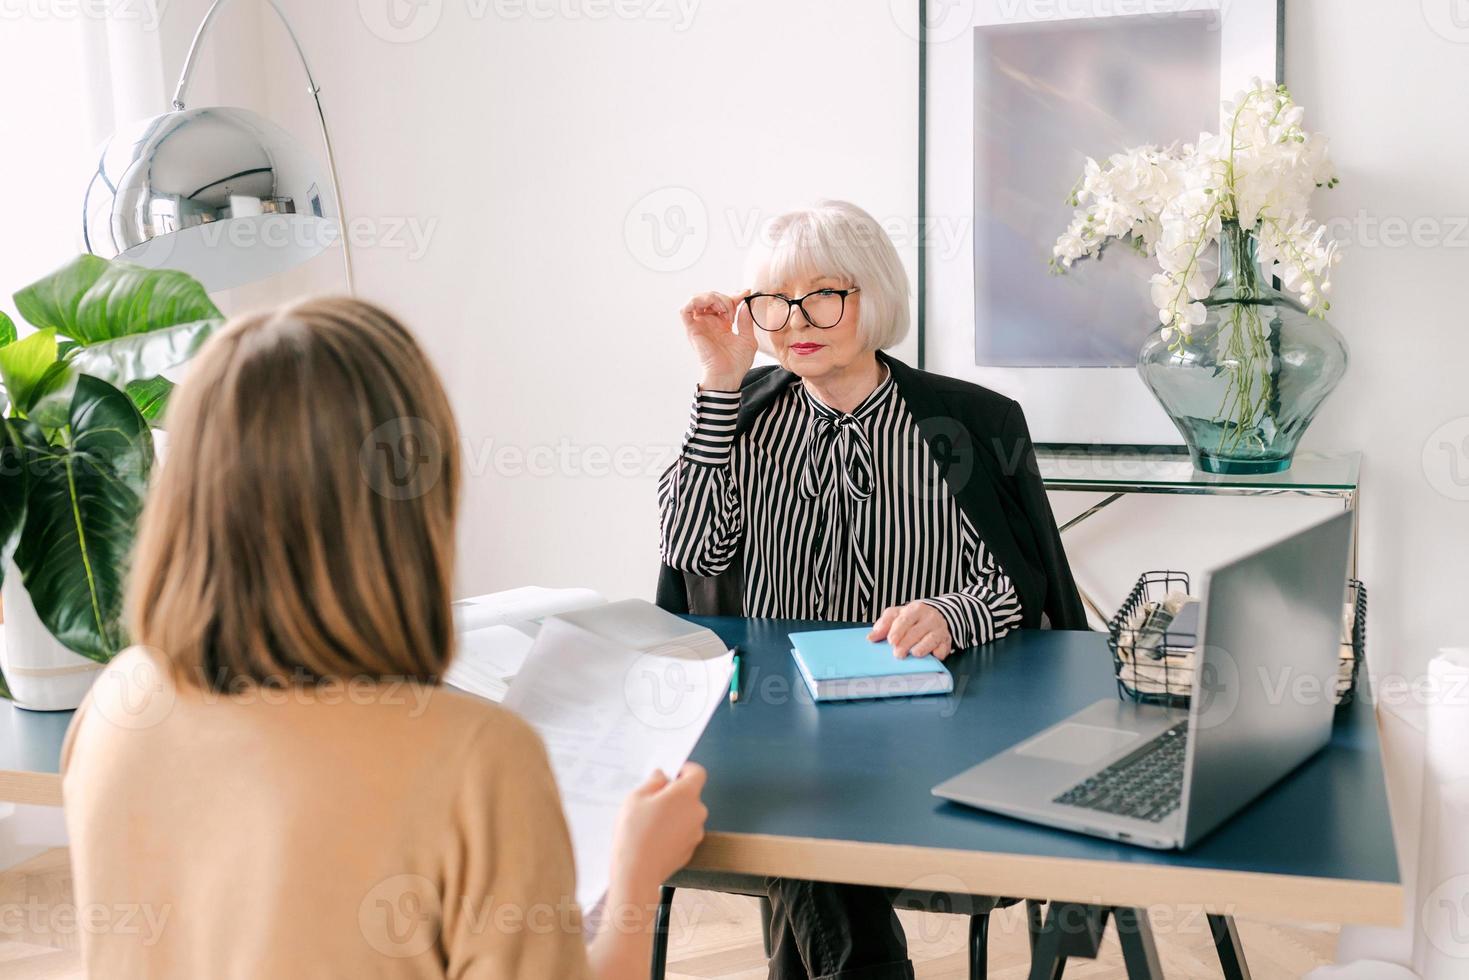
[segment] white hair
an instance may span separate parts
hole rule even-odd
[[[844,278],[860,289],[859,337],[869,351],[895,346],[906,336],[910,324],[908,275],[889,236],[868,212],[846,201],[828,200],[809,208],[792,211],[769,221],[748,260],[749,280],[762,289],[803,278],[834,276]]]

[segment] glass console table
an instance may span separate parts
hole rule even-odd
[[[1036,447],[1041,479],[1048,490],[1102,493],[1106,496],[1059,526],[1062,534],[1087,520],[1128,494],[1177,494],[1234,496],[1283,496],[1338,499],[1353,516],[1354,528],[1349,576],[1358,577],[1357,515],[1360,484],[1361,453],[1355,451],[1331,453],[1299,452],[1290,468],[1280,473],[1241,475],[1213,474],[1197,471],[1183,448],[1083,446],[1071,447],[1044,445]]]
[[[1243,475],[1211,474],[1197,471],[1184,451],[1097,447],[1067,448],[1044,446],[1036,448],[1041,475],[1048,489],[1133,493],[1170,493],[1243,495],[1300,494],[1354,498],[1359,488],[1360,452],[1324,453],[1298,453],[1291,468],[1279,473]]]

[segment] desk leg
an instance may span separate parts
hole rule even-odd
[[[1096,959],[1109,916],[1114,916],[1129,980],[1163,980],[1163,973],[1146,911],[1132,908],[1113,908],[1052,902],[1032,955],[1031,980],[1060,980],[1069,957]]]
[[[1139,908],[1115,908],[1114,912],[1117,929],[1129,980],[1162,980],[1163,973],[1146,910]]]
[[[1028,898],[1025,902],[1026,909],[1028,940],[1031,955],[1034,959],[1037,945],[1044,925],[1044,902]]]
[[[1251,980],[1251,974],[1246,963],[1243,945],[1233,916],[1209,914],[1208,919],[1214,941],[1222,967],[1225,980]]]
[[[1044,922],[1033,948],[1030,980],[1061,980],[1069,956],[1092,959],[1096,957],[1106,925],[1107,910],[1101,907],[1054,901],[1049,904]]]

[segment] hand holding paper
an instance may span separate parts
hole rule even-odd
[[[702,788],[702,781],[673,780],[670,788],[648,791],[647,782],[654,773],[679,774],[729,687],[732,654],[708,655],[723,647],[707,632],[675,619],[675,625],[689,636],[687,642],[647,637],[651,653],[604,636],[555,616],[545,621],[503,704],[533,726],[545,743],[567,816],[577,867],[577,899],[583,909],[592,909],[607,891],[615,849],[614,837],[625,800],[634,792],[671,793],[669,802],[649,804],[681,809],[681,794]],[[611,612],[623,626],[636,610],[626,607]],[[686,842],[669,840],[667,858]],[[668,616],[650,606],[651,615]]]
[[[609,887],[612,895],[653,893],[675,872],[686,865],[703,837],[708,811],[700,799],[708,774],[698,763],[686,763],[672,781],[662,771],[656,771],[624,801],[614,835],[614,853],[621,859]]]

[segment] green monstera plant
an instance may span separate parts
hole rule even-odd
[[[124,578],[154,454],[151,427],[160,427],[174,382],[167,376],[180,368],[224,319],[201,285],[183,272],[147,268],[85,255],[14,294],[16,309],[37,330],[21,339],[11,318],[0,311],[0,381],[7,406],[0,434],[0,577],[13,564],[42,623],[63,646],[94,661],[107,662],[128,644],[121,621]],[[0,675],[0,696],[11,696]]]

